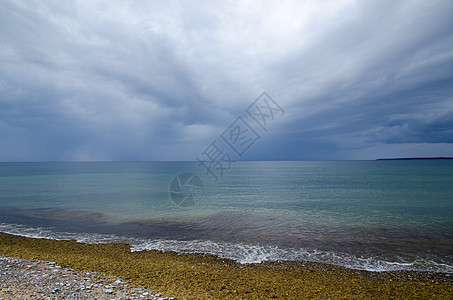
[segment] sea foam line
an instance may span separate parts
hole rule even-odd
[[[305,261],[334,264],[353,269],[378,272],[385,271],[409,270],[416,271],[429,271],[447,273],[453,273],[453,266],[448,264],[436,262],[431,260],[421,259],[412,262],[402,261],[397,262],[378,259],[372,257],[364,258],[342,253],[336,253],[332,251],[324,251],[288,248],[280,248],[275,246],[252,245],[239,243],[217,242],[206,240],[197,240],[187,241],[158,239],[154,240],[148,239],[128,238],[111,234],[81,233],[59,232],[54,231],[50,228],[36,227],[38,228],[28,227],[23,225],[0,223],[0,232],[26,237],[62,240],[75,240],[79,242],[93,244],[117,242],[130,243],[132,252],[149,250],[170,251],[182,253],[198,253],[215,255],[221,258],[231,259],[242,264],[260,263],[266,261]]]

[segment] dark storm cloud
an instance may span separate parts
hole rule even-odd
[[[453,18],[453,3],[449,1],[369,1],[197,2],[161,1],[109,2],[91,1],[1,1],[0,10],[0,160],[192,160],[236,118],[265,89],[287,112],[247,154],[246,159],[331,159],[374,158],[381,155],[453,155],[452,139],[453,99]]]

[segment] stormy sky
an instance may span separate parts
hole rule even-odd
[[[193,160],[214,141],[221,141],[220,134],[241,116],[261,137],[239,160],[317,160],[420,156],[453,156],[453,1],[340,1],[34,1],[2,0],[0,4],[0,161],[114,161]],[[265,91],[286,113],[271,120],[266,132],[248,117],[246,110]]]

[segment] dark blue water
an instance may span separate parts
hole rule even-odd
[[[338,161],[316,162],[235,162],[223,175],[218,182],[195,162],[101,163],[0,163],[0,231],[37,237],[58,238],[69,238],[87,242],[125,241],[131,243],[133,250],[156,249],[189,252],[205,252],[235,259],[241,262],[259,262],[265,260],[308,260],[332,263],[360,269],[377,270],[432,270],[453,273],[453,160],[415,160],[411,161]],[[196,182],[186,175],[176,176],[183,173],[197,175],[200,180]]]

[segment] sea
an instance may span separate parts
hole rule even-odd
[[[198,162],[64,162],[0,163],[0,231],[28,237],[58,239],[71,239],[87,243],[125,242],[131,245],[131,251],[156,250],[190,253],[208,253],[245,264],[269,261],[310,261],[339,265],[354,269],[375,271],[411,270],[453,273],[453,160],[379,160],[375,161],[238,161],[222,168],[218,165],[203,166]]]

